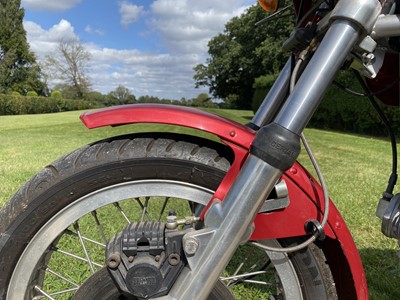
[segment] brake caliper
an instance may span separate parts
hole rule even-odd
[[[146,299],[166,295],[169,291],[182,269],[186,265],[186,261],[182,245],[182,237],[191,229],[185,230],[167,229],[164,222],[139,222],[131,224],[111,239],[107,244],[106,255],[107,265],[109,272],[122,293],[135,296],[140,299]]]

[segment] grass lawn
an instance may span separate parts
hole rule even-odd
[[[380,225],[375,215],[376,204],[385,187],[391,167],[391,157],[389,143],[383,140],[311,129],[307,129],[305,133],[324,173],[331,196],[349,226],[361,255],[366,271],[371,299],[400,299],[398,284],[400,280],[400,261],[397,255],[398,247],[396,241],[385,238],[380,232]],[[31,176],[48,163],[82,145],[110,136],[142,131],[176,131],[176,128],[157,125],[136,125],[97,129],[90,131],[81,124],[78,118],[80,111],[55,114],[16,116],[0,116],[0,179],[2,183],[0,187],[0,208],[11,195]],[[242,111],[216,110],[224,116],[245,123],[251,118],[252,112]],[[303,152],[299,159],[304,165],[310,166]]]

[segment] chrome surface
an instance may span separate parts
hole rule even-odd
[[[398,195],[393,196],[388,205],[385,212],[382,217],[382,222],[381,231],[388,237],[393,238],[400,239],[400,194],[396,194]]]
[[[374,26],[377,19],[381,12],[382,8],[381,3],[377,0],[340,0],[336,5],[334,9],[331,14],[331,19],[343,19],[348,20],[362,28],[365,33],[369,34]]]
[[[381,15],[377,20],[371,34],[371,37],[377,39],[385,37],[398,36],[400,36],[400,15]]]
[[[259,213],[265,213],[271,211],[285,208],[289,206],[290,202],[290,200],[288,194],[288,189],[286,184],[284,180],[280,180],[275,186],[275,188],[276,198],[272,199],[269,199],[265,200],[261,207],[259,211]]]
[[[276,118],[275,122],[295,133],[300,135],[319,104],[327,88],[342,65],[353,47],[359,38],[359,29],[349,21],[345,20],[336,20],[332,25],[305,70],[304,70],[293,91],[288,98],[284,106]]]

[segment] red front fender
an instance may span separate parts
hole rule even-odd
[[[254,131],[233,121],[202,111],[187,107],[158,104],[136,104],[132,105],[127,105],[108,108],[92,112],[87,112],[81,115],[81,119],[87,128],[95,128],[105,126],[113,126],[137,123],[156,123],[182,126],[200,130],[214,134],[225,140],[235,144],[242,145],[249,149],[255,133]]]
[[[120,106],[84,113],[80,118],[89,129],[104,126],[113,126],[137,123],[154,123],[174,125],[192,128],[211,133],[217,136],[235,152],[235,160],[213,198],[223,199],[226,192],[239,171],[242,164],[248,153],[256,132],[247,127],[222,117],[194,109],[185,107],[155,104],[137,104]],[[315,219],[321,221],[323,209],[323,194],[320,186],[301,165],[295,163],[292,168],[282,176],[288,186],[290,205],[285,209],[270,213],[258,214],[255,220],[255,230],[251,238],[255,240],[263,239],[293,237],[306,235],[304,225],[308,220]],[[368,299],[367,286],[364,272],[360,258],[350,233],[340,214],[331,201],[328,222],[325,231],[328,238],[322,243],[322,247],[332,270],[340,297],[346,299]]]

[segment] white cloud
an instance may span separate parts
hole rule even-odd
[[[132,23],[136,22],[141,15],[143,15],[144,11],[144,7],[135,5],[126,1],[120,2],[120,6],[119,10],[121,17],[121,24],[125,27]]]
[[[91,34],[95,34],[100,36],[104,36],[105,34],[106,33],[102,30],[93,28],[92,26],[88,25],[85,28],[85,32]]]
[[[207,54],[207,42],[218,33],[223,31],[225,23],[235,15],[239,15],[249,5],[255,1],[245,0],[217,1],[213,0],[192,1],[185,0],[155,0],[146,13],[143,7],[137,6],[126,1],[120,3],[119,10],[122,25],[127,26],[139,18],[145,16],[152,34],[156,34],[168,51],[162,53],[141,51],[137,49],[123,49],[107,48],[91,43],[84,44],[91,54],[92,60],[89,76],[93,84],[93,89],[104,93],[108,93],[119,85],[123,85],[130,89],[136,96],[149,95],[170,99],[191,98],[203,92],[208,92],[208,88],[195,89],[193,77],[194,73],[193,68],[197,64],[205,62]],[[37,55],[42,60],[46,55],[54,53],[58,43],[62,39],[79,39],[71,23],[66,20],[62,20],[49,29],[45,29],[33,22],[25,21],[24,25],[31,48]],[[96,29],[88,25],[84,30],[89,33],[96,33]]]
[[[90,49],[95,65],[105,66],[109,64],[107,70],[92,72],[91,77],[95,84],[93,88],[101,91],[105,86],[112,90],[121,84],[129,88],[136,96],[145,95],[150,95],[157,96],[161,98],[180,99],[182,97],[194,97],[202,91],[192,89],[194,85],[192,78],[193,74],[192,68],[198,61],[198,57],[191,54],[180,56],[169,54],[162,54],[142,52],[137,50],[122,50],[94,47]]]
[[[152,15],[151,24],[157,30],[166,46],[172,51],[176,51],[188,53],[195,51],[207,53],[207,44],[210,38],[223,31],[224,25],[230,19],[234,16],[239,15],[251,4],[254,4],[254,2],[236,0],[228,1],[202,0],[202,1],[176,0],[155,0],[151,6]]]
[[[70,9],[82,1],[80,0],[22,0],[22,6],[31,9],[35,10],[48,11],[64,11]]]
[[[54,25],[48,30],[43,29],[42,27],[35,23],[30,21],[24,21],[24,27],[27,33],[27,37],[30,44],[31,49],[39,58],[43,58],[52,52],[56,49],[58,43],[62,40],[74,40],[79,38],[75,33],[73,27],[69,21],[62,19],[59,23]]]

